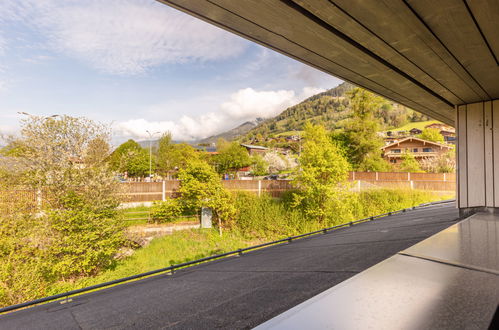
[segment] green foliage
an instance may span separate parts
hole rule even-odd
[[[293,206],[302,210],[306,216],[317,220],[321,223],[326,223],[331,217],[335,213],[341,212],[342,206],[338,201],[342,193],[339,188],[339,184],[346,180],[349,168],[349,164],[342,154],[339,148],[330,140],[324,127],[310,124],[306,124],[304,133],[305,141],[299,160],[302,169],[297,178],[296,183],[299,188],[300,192],[295,195]]]
[[[49,248],[49,254],[53,260],[51,271],[54,277],[68,278],[78,276],[94,274],[99,270],[111,266],[114,261],[113,257],[124,242],[123,231],[124,227],[122,219],[117,217],[116,205],[95,206],[83,196],[71,191],[61,202],[61,208],[48,212],[47,219],[54,234],[54,239]]]
[[[216,231],[207,229],[194,229],[190,230],[175,231],[170,235],[154,239],[150,244],[143,248],[138,250],[131,256],[125,259],[118,261],[116,267],[111,268],[97,276],[84,278],[74,282],[60,282],[50,288],[49,294],[55,294],[133,275],[165,267],[169,265],[178,264],[225,252],[231,251],[260,243],[262,242],[254,239],[250,240],[243,237],[235,231],[228,231],[221,237]]]
[[[418,161],[417,161],[412,153],[406,151],[402,156],[402,160],[399,167],[399,170],[405,172],[411,172],[415,173],[418,172],[422,172],[421,167]]]
[[[178,217],[182,215],[183,209],[182,203],[177,199],[168,199],[170,200],[155,202],[154,201],[153,206],[151,209],[151,219],[155,222],[160,222],[158,223],[167,222],[171,222],[175,221]]]
[[[373,189],[358,193],[358,202],[354,211],[354,217],[357,219],[385,213],[415,206],[425,203],[445,199],[434,193],[426,191],[403,189]]]
[[[251,157],[251,171],[252,175],[257,176],[262,176],[267,174],[268,173],[269,165],[263,158],[263,157],[259,155],[255,155]]]
[[[249,193],[241,192],[237,192],[235,200],[235,206],[238,211],[235,222],[235,229],[241,232],[244,237],[271,240],[318,229],[320,225],[316,222],[308,220],[310,219],[305,220],[302,213],[298,210],[290,208],[287,202],[276,200],[265,194],[259,197]]]
[[[439,130],[437,129],[429,128],[425,128],[422,132],[418,137],[425,140],[439,143],[443,143],[444,141],[444,137],[441,135]]]
[[[23,212],[17,211],[13,213],[4,207],[0,207],[0,306],[4,306],[25,301],[31,298],[45,296],[48,285],[51,283],[49,273],[51,264],[47,248],[52,242],[49,226],[46,225],[45,219],[41,218],[31,217]],[[21,210],[23,205],[17,205]]]
[[[110,157],[110,164],[112,169],[121,173],[127,172],[128,176],[133,177],[143,177],[149,175],[149,153],[136,142],[131,139],[122,144],[114,150]]]
[[[190,161],[195,161],[200,159],[200,153],[191,146],[185,143],[177,144],[172,143],[171,137],[171,133],[165,133],[160,139],[156,157],[157,161],[157,170],[162,175],[168,175],[182,168],[185,168]]]
[[[345,152],[348,159],[355,170],[370,171],[380,171],[388,168],[381,156],[381,148],[383,144],[382,138],[378,136],[379,124],[374,115],[383,103],[383,99],[363,89],[355,88],[348,93],[353,114],[352,119],[347,122],[343,132],[333,135],[333,139],[339,142]]]
[[[304,216],[298,211],[290,209],[288,205],[294,192],[290,192],[287,197],[281,201],[273,199],[267,196],[258,197],[247,193],[238,193],[235,198],[235,204],[238,210],[234,227],[222,237],[212,230],[188,230],[175,232],[171,235],[155,239],[148,246],[136,251],[131,257],[118,261],[116,266],[95,277],[82,278],[75,282],[60,282],[49,288],[47,294],[55,294],[140,273],[213,255],[235,250],[267,241],[278,239],[323,228],[324,226]],[[359,193],[349,192],[351,202],[347,208],[352,211],[352,217],[357,219],[410,207],[423,203],[442,199],[436,195],[428,192],[409,190],[378,189]],[[352,219],[338,217],[337,223],[345,223]]]
[[[247,151],[244,147],[240,146],[236,141],[231,143],[222,145],[223,146],[218,147],[219,154],[215,156],[215,160],[216,166],[218,173],[222,174],[231,171],[236,171],[239,169],[250,165],[252,161]]]
[[[227,190],[223,187],[219,176],[210,165],[202,161],[196,161],[190,163],[186,168],[179,171],[180,186],[178,191],[180,195],[179,200],[185,210],[198,210],[203,207],[208,207],[213,209],[215,217],[219,220],[221,225],[225,227],[230,227],[232,223],[236,211],[233,204],[232,197]]]
[[[43,189],[43,203],[37,204],[31,199],[16,199],[4,200],[0,193],[0,303],[7,305],[43,296],[50,285],[59,279],[71,280],[77,277],[91,275],[113,264],[114,256],[123,243],[123,223],[116,210],[120,202],[120,187],[106,161],[109,149],[107,129],[87,119],[65,116],[47,119],[32,116],[22,122],[21,135],[15,142],[24,151],[11,155],[14,165],[0,183],[0,192],[22,190],[34,191]]]

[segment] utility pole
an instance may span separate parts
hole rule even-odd
[[[159,134],[162,132],[156,132],[152,133],[148,130],[145,131],[149,134],[149,171],[149,177],[151,181],[152,179],[152,139],[155,134]]]

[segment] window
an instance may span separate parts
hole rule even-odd
[[[392,152],[395,153],[401,153],[401,149],[393,149]]]
[[[412,152],[417,153],[418,152],[418,148],[413,148]]]
[[[423,152],[433,152],[432,148],[423,148]]]
[[[393,163],[397,163],[397,159],[390,159],[390,162]]]

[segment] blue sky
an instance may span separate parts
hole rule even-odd
[[[65,114],[85,117],[112,125],[116,142],[127,138],[146,139],[146,129],[157,131],[171,131],[175,139],[192,140],[216,134],[258,117],[270,117],[309,96],[340,84],[340,80],[152,0],[90,0],[86,1],[64,0],[0,0],[0,132],[4,134],[14,133],[18,130],[19,111],[40,115]]]

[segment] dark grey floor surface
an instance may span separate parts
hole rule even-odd
[[[455,223],[459,217],[454,202],[422,208],[304,239],[247,253],[240,257],[231,257],[203,264],[179,271],[173,275],[160,275],[79,296],[64,305],[57,302],[46,304],[0,316],[0,329],[121,329],[125,328],[148,329],[168,328],[185,329],[244,329],[256,326],[302,302]]]

